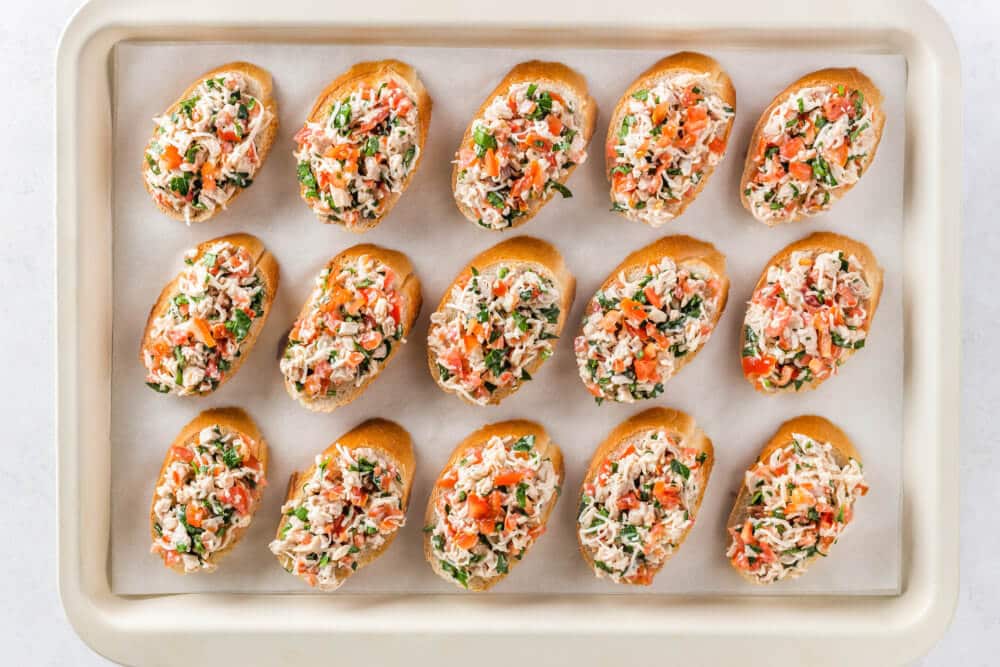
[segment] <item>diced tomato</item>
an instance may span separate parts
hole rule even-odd
[[[849,149],[846,142],[843,142],[836,147],[829,150],[828,153],[833,162],[842,167],[847,164],[849,153]]]
[[[188,463],[192,461],[194,457],[194,454],[188,447],[174,446],[170,449],[172,460],[181,461]]]
[[[494,295],[499,296],[503,296],[507,293],[508,289],[507,283],[499,282],[493,286],[493,291]]]
[[[491,148],[486,151],[484,158],[484,165],[487,174],[492,177],[498,177],[500,172],[499,162],[497,159],[495,151]]]
[[[496,476],[493,481],[494,486],[508,486],[516,484],[524,478],[524,471],[506,471]]]
[[[636,508],[640,505],[637,497],[632,491],[617,500],[617,508],[620,510],[627,510]]]
[[[483,498],[474,493],[467,495],[468,509],[469,516],[474,519],[482,519],[488,517],[490,514],[490,507],[488,502]]]
[[[161,154],[161,158],[169,170],[177,169],[182,164],[182,157],[174,145],[168,145]]]
[[[369,351],[374,350],[381,344],[383,336],[378,331],[369,331],[360,337],[360,344],[364,349]]]
[[[657,309],[662,309],[662,300],[656,292],[652,285],[647,285],[644,289],[644,294],[648,302]]]
[[[788,171],[792,178],[804,182],[808,182],[811,178],[813,174],[811,166],[809,164],[802,162],[790,162]]]
[[[742,360],[743,371],[746,376],[760,376],[769,374],[774,367],[775,361],[774,357],[769,356],[765,357],[743,357]]]
[[[663,122],[666,118],[669,112],[670,108],[669,102],[662,102],[655,106],[651,114],[651,119],[654,126]]]
[[[555,136],[559,136],[563,128],[563,123],[557,115],[551,113],[547,116],[548,130]]]
[[[646,312],[641,303],[628,298],[623,298],[620,303],[621,310],[627,319],[641,322],[646,319]]]
[[[721,154],[725,151],[727,144],[726,140],[719,138],[715,138],[707,145],[710,151],[717,154]]]
[[[235,133],[234,128],[228,127],[224,129],[217,130],[217,136],[224,141],[236,142],[241,138]]]
[[[706,127],[708,115],[705,107],[692,106],[685,110],[685,121],[684,126],[685,132],[693,135],[697,135]]]
[[[204,507],[191,502],[186,506],[185,515],[186,522],[191,526],[196,528],[200,528],[204,519],[209,515],[207,511]]]
[[[798,155],[800,151],[804,148],[805,144],[801,137],[795,137],[784,142],[780,149],[780,156],[786,160],[790,160]]]
[[[847,98],[839,95],[834,95],[823,105],[823,111],[824,115],[830,122],[834,122],[846,113],[851,104]]]
[[[658,480],[654,483],[653,490],[653,495],[665,508],[670,509],[679,505],[679,490],[675,487],[669,486],[662,480]]]
[[[246,487],[240,482],[236,482],[230,488],[219,493],[219,498],[224,502],[230,504],[236,509],[239,514],[243,515],[247,514],[251,498],[250,494]]]
[[[699,92],[694,92],[695,84],[690,84],[685,90],[681,99],[683,106],[690,107],[698,102],[704,96]]]
[[[465,550],[469,550],[473,548],[478,541],[478,535],[475,533],[468,532],[459,534],[455,539],[455,543],[461,548]]]
[[[657,367],[657,362],[655,358],[651,359],[644,358],[642,359],[637,359],[634,363],[636,378],[639,382],[654,382],[660,379]]]
[[[457,481],[457,473],[454,469],[450,469],[437,481],[437,486],[444,488],[453,488]]]

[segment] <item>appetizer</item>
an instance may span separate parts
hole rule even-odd
[[[370,244],[352,246],[335,256],[317,276],[314,287],[290,332],[280,367],[288,394],[312,411],[328,412],[355,400],[385,367],[406,339],[419,313],[422,302],[420,283],[407,256],[402,253]]]
[[[742,205],[758,220],[768,225],[790,222],[825,211],[857,183],[874,159],[885,123],[881,93],[864,73],[854,68],[821,70],[804,76],[779,93],[760,117],[751,138],[740,186]]]
[[[586,307],[581,330],[574,343],[580,377],[599,405],[605,400],[628,403],[654,398],[663,392],[665,382],[694,358],[710,337],[727,303],[729,283],[725,267],[725,256],[708,243],[686,236],[676,235],[665,237],[631,254],[611,273]]]
[[[432,101],[412,66],[396,60],[358,63],[333,81],[319,95],[304,125],[295,136],[295,157],[301,197],[322,222],[340,224],[353,233],[371,230],[386,216],[406,189],[421,160],[431,117]]]
[[[853,518],[855,499],[867,493],[860,456],[846,435],[828,420],[814,416],[801,416],[784,423],[763,449],[754,465],[748,470],[727,524],[731,541],[726,553],[733,567],[745,578],[755,584],[765,584],[800,576],[817,556],[828,556],[832,546]]]
[[[610,579],[616,583],[648,585],[681,545],[695,522],[714,462],[713,442],[695,425],[694,419],[685,413],[665,408],[651,408],[627,420],[614,429],[594,453],[583,481],[577,519],[577,537],[583,558],[598,577]]]
[[[271,148],[278,129],[277,105],[272,95],[272,79],[269,72],[247,62],[232,62],[207,72],[194,83],[160,116],[154,118],[156,129],[145,149],[142,172],[146,189],[162,212],[173,218],[187,223],[207,221],[251,184]]]
[[[517,237],[494,246],[475,257],[445,292],[437,309],[431,316],[428,337],[428,361],[431,374],[442,389],[476,405],[498,404],[528,381],[554,350],[554,342],[560,335],[575,294],[575,282],[558,251],[548,243],[531,237]]]
[[[586,150],[593,133],[597,111],[596,102],[590,97],[584,77],[561,63],[530,61],[515,66],[483,102],[463,136],[454,164],[452,182],[454,197],[459,209],[467,219],[486,229],[500,230],[525,224],[557,191],[565,198],[573,195],[564,184],[574,169],[586,160]]]
[[[424,552],[435,573],[459,587],[474,591],[488,590],[506,576],[545,530],[547,521],[557,501],[563,479],[562,453],[539,424],[524,420],[513,420],[487,425],[471,434],[456,447],[434,485],[428,503],[425,522]]]
[[[868,246],[846,237],[829,233],[815,233],[778,251],[768,263],[757,283],[747,309],[741,340],[741,359],[744,375],[757,391],[764,393],[788,392],[814,388],[837,373],[838,369],[855,351],[864,347],[881,294],[883,278],[882,270]]]
[[[606,143],[606,167],[611,186],[612,210],[656,228],[681,215],[704,187],[725,152],[735,116],[736,94],[730,78],[714,59],[699,53],[681,52],[662,59],[640,75],[625,92],[611,116]]]
[[[210,394],[236,373],[252,348],[269,314],[279,283],[278,264],[259,239],[249,234],[233,234],[204,242],[185,254],[185,267],[163,290],[150,312],[140,348],[140,358],[147,371],[146,384],[158,392],[184,396]]]
[[[361,424],[341,437],[315,458],[313,465],[303,472],[291,476],[276,537],[269,546],[285,570],[301,578],[309,585],[323,591],[336,590],[357,570],[374,560],[386,550],[404,523],[415,467],[415,460],[411,439],[407,431],[394,422],[382,419],[371,419]]]
[[[182,574],[215,571],[221,557],[235,546],[251,523],[267,483],[268,447],[256,425],[247,413],[237,407],[205,410],[183,428],[168,450],[160,470],[150,512],[151,552],[160,556],[166,566]]]

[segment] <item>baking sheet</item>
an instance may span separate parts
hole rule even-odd
[[[396,420],[412,433],[419,462],[407,525],[384,556],[351,578],[342,592],[460,592],[433,574],[421,554],[422,518],[429,487],[455,444],[482,423],[517,417],[539,420],[563,449],[566,465],[565,492],[550,520],[548,532],[493,594],[517,593],[896,594],[900,588],[903,325],[901,295],[905,61],[900,55],[838,55],[834,61],[821,52],[748,52],[701,49],[717,58],[732,76],[739,100],[729,153],[697,200],[680,220],[656,231],[610,213],[601,156],[608,114],[627,84],[651,63],[674,50],[476,49],[330,45],[161,44],[145,42],[118,45],[115,71],[113,225],[112,493],[111,582],[116,595],[194,592],[306,592],[308,587],[281,569],[266,547],[274,532],[288,474],[307,466],[316,452],[364,419],[378,415]],[[450,160],[471,114],[512,64],[535,57],[562,61],[584,73],[601,110],[589,159],[568,181],[574,198],[553,201],[527,225],[514,231],[547,239],[560,249],[578,280],[577,300],[555,354],[527,385],[497,408],[471,407],[437,389],[426,368],[424,348],[429,313],[448,284],[474,254],[512,235],[480,230],[460,216],[450,195]],[[666,385],[664,396],[641,404],[596,406],[577,376],[571,342],[587,299],[624,255],[668,233],[687,233],[712,242],[727,255],[731,281],[730,304],[700,357]],[[653,404],[691,412],[715,443],[716,465],[696,524],[684,545],[649,589],[624,588],[593,577],[577,553],[573,526],[578,487],[591,452],[615,424]],[[415,65],[436,104],[423,163],[401,203],[377,229],[362,236],[318,223],[298,197],[291,141],[318,91],[355,61],[396,57]],[[737,345],[744,304],[765,261],[785,244],[818,230],[836,230],[871,246],[886,272],[884,293],[868,346],[817,392],[781,397],[758,396],[741,377]],[[765,588],[748,586],[727,564],[725,520],[748,463],[783,420],[809,412],[829,417],[851,436],[863,456],[871,492],[858,503],[856,518],[829,559],[816,563],[804,578]],[[751,219],[738,202],[739,173],[753,122],[775,93],[805,72],[831,65],[861,67],[884,92],[888,121],[876,161],[859,185],[829,213],[809,222],[769,229]],[[360,400],[329,415],[308,413],[285,395],[277,363],[280,341],[309,291],[312,278],[330,256],[358,242],[374,242],[408,253],[424,286],[425,308],[402,352]],[[145,388],[137,351],[147,312],[164,284],[180,269],[182,251],[202,241],[238,230],[259,235],[281,264],[281,286],[269,322],[240,374],[214,394],[197,400],[162,396]],[[281,125],[275,147],[251,189],[212,222],[188,228],[159,214],[146,195],[137,166],[153,118],[204,70],[232,59],[250,59],[273,73]],[[180,577],[148,553],[148,503],[163,454],[179,429],[202,409],[238,404],[254,417],[271,446],[270,485],[252,528],[215,575]]]

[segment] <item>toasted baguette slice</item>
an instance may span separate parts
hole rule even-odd
[[[416,462],[410,434],[398,424],[389,420],[377,418],[366,420],[331,443],[317,458],[326,463],[325,469],[335,468],[339,447],[350,453],[362,449],[374,450],[396,468],[399,476],[400,509],[403,515],[395,527],[376,536],[379,543],[372,545],[363,545],[354,560],[355,567],[335,564],[331,571],[333,582],[316,581],[315,573],[311,581],[305,572],[298,575],[321,590],[334,590],[356,571],[378,558],[392,543],[403,524],[413,482]],[[290,476],[282,515],[278,523],[275,541],[270,546],[284,569],[291,571],[292,559],[288,553],[275,550],[275,545],[281,541],[289,521],[287,508],[300,502],[303,498],[305,485],[318,469],[315,462],[305,470],[294,473]],[[345,502],[353,512],[368,512],[345,496],[336,502]],[[335,502],[328,498],[327,502]]]
[[[656,325],[668,321],[655,322],[652,318],[656,309],[645,295],[646,302],[637,305],[647,316],[640,322],[625,315],[623,308],[626,299],[633,301],[630,294],[614,299],[612,308],[605,308],[609,291],[622,290],[618,277],[623,272],[628,282],[650,275],[648,267],[659,264],[665,257],[671,259],[677,268],[686,268],[703,279],[705,296],[716,296],[714,310],[707,312],[705,299],[695,292],[684,296],[684,305],[688,306],[697,297],[702,299],[702,306],[688,308],[689,315],[705,319],[704,325],[710,327],[709,336],[716,326],[728,302],[729,279],[726,270],[726,257],[711,244],[685,235],[670,235],[628,255],[609,275],[584,310],[584,316],[574,347],[581,378],[591,394],[601,401],[605,399],[623,402],[654,398],[662,391],[662,384],[693,360],[708,341],[707,337],[692,351],[686,344],[689,339],[683,336],[683,329],[661,329]],[[645,349],[643,359],[631,357],[624,359],[625,371],[614,371],[612,352],[603,342],[598,347],[590,344],[592,337],[599,343],[605,333],[611,333],[615,340],[636,335],[638,330],[643,344],[656,346],[657,364],[651,372],[641,373],[636,363],[650,360]],[[636,374],[636,390],[625,393],[619,388],[627,386],[601,380],[630,370]],[[610,331],[601,330],[602,337],[588,336],[588,329],[600,330],[602,314],[618,313]],[[656,328],[656,335],[647,334],[648,324]],[[681,349],[674,346],[683,341],[683,354],[677,356]],[[592,361],[598,361],[598,366],[594,369]]]
[[[822,417],[808,415],[794,418],[783,423],[775,434],[764,446],[750,470],[759,463],[766,463],[774,451],[790,445],[793,441],[793,434],[804,435],[820,444],[829,443],[835,464],[840,467],[847,466],[852,458],[861,466],[863,460],[854,445],[842,430],[828,420]],[[757,491],[748,489],[745,480],[741,485],[733,507],[727,521],[727,530],[734,529],[738,532],[750,516],[751,499]],[[749,582],[760,585],[768,583],[760,580],[736,566],[735,558],[729,557],[734,569]],[[800,569],[804,569],[820,554],[816,553],[803,559]],[[867,486],[862,482],[859,491],[860,495],[867,493]],[[798,576],[801,572],[786,575],[790,578]],[[846,516],[845,526],[850,520],[850,516]],[[853,499],[850,512],[853,515]]]
[[[680,216],[704,188],[718,163],[722,160],[735,117],[736,93],[730,78],[717,61],[706,55],[694,52],[679,52],[661,59],[641,74],[625,91],[612,113],[606,139],[606,173],[612,184],[610,195],[612,206],[626,217],[656,227]],[[693,163],[705,162],[698,176],[683,176],[685,189],[670,188],[666,191],[683,193],[679,199],[653,197],[640,208],[627,207],[616,197],[615,185],[618,181],[612,171],[619,164],[634,169],[632,161],[618,157],[616,148],[621,141],[618,136],[632,105],[658,106],[647,92],[659,85],[677,82],[671,87],[679,91],[689,88],[698,88],[701,99],[692,106],[708,111],[707,122],[717,129],[709,134],[699,134],[697,144],[685,152],[686,159]],[[649,164],[642,174],[654,174],[657,167],[661,167],[660,173],[680,168],[679,160],[666,154]],[[682,119],[684,107],[675,102],[657,127],[661,138],[665,122],[668,128],[674,120],[672,114]],[[645,99],[640,100],[634,96],[642,91],[646,91]],[[654,141],[658,139],[647,133],[646,138]]]
[[[307,119],[307,123],[326,123],[330,116],[333,106],[361,87],[366,85],[376,88],[389,80],[398,85],[415,104],[417,115],[416,154],[409,172],[405,175],[398,192],[390,192],[385,197],[379,214],[372,218],[360,218],[351,224],[329,220],[326,215],[316,212],[323,222],[335,222],[350,231],[359,233],[368,231],[378,225],[388,214],[408,187],[421,162],[432,113],[432,100],[413,67],[399,60],[390,59],[378,61],[358,63],[332,81],[317,97]],[[307,205],[312,206],[315,200],[306,196],[309,189],[300,176],[300,195]]]
[[[294,336],[290,335],[285,356],[281,363],[285,387],[289,395],[305,407],[316,412],[330,412],[355,400],[388,365],[410,333],[422,306],[421,284],[408,257],[403,253],[371,244],[359,244],[343,251],[330,260],[324,268],[329,271],[328,281],[337,275],[343,267],[363,256],[367,256],[387,266],[394,275],[391,285],[393,290],[399,295],[399,324],[403,327],[399,340],[386,338],[389,348],[387,355],[378,361],[379,366],[374,373],[369,375],[358,385],[352,381],[330,386],[336,394],[311,397],[305,389],[299,391],[296,386],[297,379],[286,371],[287,358],[293,349]],[[329,298],[330,290],[317,284],[300,311],[292,330],[294,333],[308,317],[314,306],[321,297]],[[386,320],[377,316],[371,311],[372,305],[363,305],[357,314],[368,314],[380,329]],[[384,343],[370,352],[374,355],[383,349]]]
[[[560,448],[551,441],[544,427],[533,421],[516,419],[485,425],[465,438],[453,451],[437,479],[429,497],[425,516],[424,555],[436,574],[460,588],[478,592],[488,590],[502,580],[523,557],[542,533],[557,502],[564,477],[563,457]],[[545,507],[539,508],[532,490],[525,490],[526,506],[539,510],[533,526],[534,536],[530,538],[523,553],[504,555],[508,572],[499,571],[489,576],[483,576],[451,568],[435,555],[433,540],[444,537],[432,528],[437,524],[437,506],[445,502],[446,496],[463,482],[453,469],[464,460],[476,458],[494,436],[507,441],[513,446],[519,443],[530,444],[528,452],[535,451],[539,453],[539,461],[551,461],[550,482],[554,482],[555,488]],[[516,480],[502,487],[506,490],[499,501],[501,513],[508,507],[520,506],[514,484],[528,483]],[[501,475],[519,472],[505,469],[488,471],[493,490],[490,496],[502,486],[495,482]],[[474,502],[467,497],[479,498],[470,491],[464,499],[456,500],[450,511],[457,512],[466,509],[457,507],[459,502]],[[482,550],[483,540],[490,540],[487,534],[479,533],[473,549]],[[533,476],[521,478],[539,484],[540,467]],[[525,457],[524,467],[531,467]],[[499,521],[499,512],[494,518]]]
[[[882,93],[867,76],[855,68],[829,68],[806,74],[779,93],[761,115],[752,134],[739,189],[742,205],[758,220],[770,226],[799,220],[806,215],[813,215],[827,209],[853,187],[873,162],[881,139],[886,119],[882,106]],[[857,180],[842,183],[834,176],[832,180],[838,183],[827,182],[825,190],[830,196],[824,203],[819,203],[807,210],[801,205],[772,209],[771,204],[778,202],[777,198],[768,199],[766,207],[762,206],[755,210],[748,192],[753,178],[767,159],[766,154],[770,143],[765,133],[769,121],[776,110],[786,104],[794,105],[800,91],[816,87],[843,88],[845,94],[850,100],[854,100],[854,91],[859,91],[863,96],[862,105],[871,107],[870,120],[858,123],[855,141],[849,141],[850,147],[846,154],[865,153],[865,157],[860,159]],[[783,138],[790,132],[799,134],[804,129],[809,137],[813,123],[787,126],[787,120],[774,120],[783,130]],[[799,191],[804,193],[822,172],[811,166],[813,176],[807,184],[800,180],[796,181]],[[787,163],[791,160],[779,154],[775,156]],[[827,144],[834,140],[826,137]],[[810,108],[804,107],[808,115]],[[824,199],[820,195],[818,203]]]
[[[254,84],[257,90],[254,91],[270,115],[270,122],[256,135],[254,143],[258,158],[256,170],[250,175],[251,180],[260,172],[276,137],[279,125],[277,103],[273,95],[273,84],[270,72],[251,63],[236,61],[219,66],[205,73],[193,82],[161,115],[166,115],[179,112],[181,103],[190,98],[203,81],[224,73],[235,72],[242,74]],[[176,220],[194,223],[207,221],[216,215],[222,207],[206,209],[193,214],[188,219],[184,213],[165,205],[156,199],[154,188],[143,178],[144,186],[162,213]],[[227,208],[249,185],[245,187],[238,187],[234,193],[224,204]],[[153,134],[143,153],[149,154],[152,143],[156,141],[157,135]],[[148,164],[145,154],[141,166],[141,173],[145,173]]]
[[[561,63],[532,60],[514,66],[486,98],[473,116],[462,138],[458,152],[475,149],[474,130],[475,122],[481,118],[496,98],[507,95],[511,87],[523,83],[536,83],[539,89],[550,89],[562,96],[572,107],[579,122],[578,131],[583,140],[584,151],[589,143],[595,128],[597,113],[597,102],[590,96],[585,78],[578,72]],[[504,226],[494,229],[507,229],[523,225],[536,215],[543,205],[549,201],[558,188],[546,185],[542,193],[529,201],[519,215]],[[479,224],[481,216],[459,197],[459,175],[463,168],[456,158],[452,173],[452,188],[458,208],[469,221]],[[559,179],[554,179],[562,187],[576,168],[577,163],[566,169]],[[489,225],[480,225],[492,229]]]
[[[222,371],[218,382],[212,390],[192,393],[199,396],[209,394],[234,376],[247,358],[267,320],[279,285],[279,267],[276,260],[257,237],[243,233],[237,233],[216,238],[197,245],[191,264],[196,264],[203,261],[206,251],[217,243],[227,242],[245,249],[251,258],[253,271],[262,281],[264,289],[264,296],[261,306],[263,311],[253,319],[244,339],[239,345],[240,354],[233,359],[228,370]],[[177,292],[183,270],[164,287],[148,316],[139,352],[140,362],[145,365],[145,353],[154,342],[153,335],[153,325],[155,320],[170,308],[172,296]],[[165,389],[162,386],[156,390],[165,393],[178,393],[170,388]]]
[[[248,513],[252,518],[259,507],[263,490],[266,484],[269,456],[268,446],[257,426],[250,416],[240,408],[231,407],[205,410],[183,427],[166,452],[155,485],[150,511],[150,534],[155,547],[161,539],[156,508],[159,497],[155,490],[165,482],[168,468],[174,461],[187,461],[187,456],[195,454],[188,447],[193,443],[198,443],[201,430],[216,426],[225,434],[234,434],[244,438],[249,451],[241,451],[241,467],[259,468],[259,482],[252,489],[241,483],[243,489],[247,491],[246,498]],[[234,548],[250,525],[232,527],[223,537],[224,546],[208,555],[201,566],[192,572],[212,572],[222,557]],[[182,555],[175,551],[159,551],[166,566],[181,574],[187,574]],[[221,502],[232,505],[232,499],[220,498]],[[179,458],[178,453],[189,452]]]
[[[595,450],[582,483],[580,492],[577,537],[581,555],[597,577],[608,577],[617,583],[650,585],[656,575],[681,546],[695,523],[714,463],[714,449],[711,441],[688,414],[672,409],[656,407],[645,410],[619,424]],[[600,484],[599,477],[617,474],[621,467],[612,472],[611,463],[619,461],[629,448],[641,448],[649,435],[661,431],[675,440],[676,449],[662,474],[643,476],[644,483],[652,483],[653,500],[659,492],[665,499],[676,500],[676,507],[666,510],[662,504],[648,506],[656,521],[666,521],[674,512],[687,512],[690,520],[679,520],[680,530],[672,534],[666,532],[650,549],[649,554],[639,559],[642,564],[630,573],[631,566],[618,573],[604,563],[599,567],[595,562],[596,550],[593,545],[587,545],[581,531],[591,527],[580,523],[593,504],[593,498],[587,491]],[[621,511],[616,509],[607,520],[622,522]],[[603,501],[617,506],[616,497],[624,498],[628,495],[612,495]],[[648,520],[640,532],[640,539],[649,533]],[[685,465],[673,470],[672,465],[674,460]],[[629,478],[633,483],[641,481],[639,476]],[[681,482],[682,488],[671,484],[671,480]],[[660,489],[656,482],[665,482],[664,489]],[[666,462],[666,450],[660,459]],[[639,499],[640,505],[649,502]],[[682,476],[686,467],[687,477]],[[610,540],[614,544],[615,534]],[[632,489],[631,484],[624,488]]]
[[[856,329],[865,332],[866,339],[879,304],[883,283],[883,270],[871,250],[864,244],[848,237],[828,232],[817,232],[787,246],[774,255],[765,266],[753,290],[754,295],[766,284],[770,267],[784,264],[790,261],[792,254],[798,251],[820,253],[842,251],[845,258],[854,257],[859,261],[861,273],[870,290],[871,294],[865,305],[868,314],[864,324]],[[740,339],[740,354],[745,376],[758,392],[767,394],[789,392],[814,389],[835,373],[837,368],[854,355],[857,350],[834,346],[830,350],[839,349],[839,353],[829,375],[817,375],[814,371],[811,378],[796,385],[797,379],[793,377],[782,386],[764,384],[761,380],[770,377],[770,370],[767,375],[758,374],[747,362],[748,357],[759,355],[759,348],[748,346],[747,335],[748,328],[745,320]],[[746,354],[754,349],[755,355]]]
[[[452,299],[452,290],[464,288],[475,277],[480,282],[499,274],[499,266],[507,267],[511,274],[518,269],[529,269],[551,282],[557,292],[558,315],[549,333],[554,336],[560,336],[574,299],[576,282],[557,249],[549,243],[533,237],[521,236],[500,243],[480,253],[462,270],[453,282],[445,291],[432,318],[429,330],[427,357],[431,375],[445,392],[453,393],[472,405],[497,405],[505,398],[519,389],[524,380],[516,377],[507,385],[498,384],[494,392],[474,398],[467,392],[447,385],[442,373],[443,366],[436,355],[434,341],[436,334],[445,326],[435,321],[446,316],[447,308]],[[531,378],[545,360],[540,352],[523,367]],[[481,340],[476,343],[483,349],[484,356],[494,349],[484,349]],[[548,349],[550,353],[555,349],[550,343]],[[503,344],[501,350],[507,349]]]

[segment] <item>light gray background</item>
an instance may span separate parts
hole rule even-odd
[[[0,71],[7,83],[0,146],[6,159],[0,169],[0,191],[8,203],[0,249],[0,315],[7,324],[0,332],[0,341],[9,358],[0,400],[8,427],[7,453],[0,466],[0,530],[8,544],[2,557],[0,628],[5,664],[106,665],[74,635],[61,610],[55,586],[55,472],[52,417],[53,332],[52,111],[55,48],[59,32],[77,6],[77,0],[40,0],[30,3],[6,3],[6,21],[0,27]],[[993,449],[1000,433],[993,420],[1000,395],[996,381],[995,353],[985,345],[995,340],[1000,311],[992,287],[1000,276],[995,260],[1000,250],[1000,236],[993,230],[1000,201],[993,164],[1000,135],[996,124],[998,48],[995,36],[1000,10],[995,0],[933,1],[953,28],[962,53],[965,108],[964,146],[963,379],[962,402],[962,589],[953,627],[922,663],[933,665],[995,665],[1000,627],[1000,572],[995,555],[1000,546],[993,513],[1000,502]]]
[[[372,415],[397,419],[413,436],[417,465],[408,523],[385,555],[350,579],[343,591],[462,593],[432,573],[422,556],[422,517],[431,485],[456,443],[484,423],[513,418],[537,419],[564,451],[565,486],[545,536],[494,594],[538,592],[787,595],[810,593],[893,594],[899,592],[902,369],[901,231],[904,123],[887,123],[875,161],[858,186],[821,220],[772,228],[752,222],[736,196],[746,145],[757,117],[789,80],[830,63],[822,53],[779,55],[711,49],[740,92],[730,148],[697,201],[667,230],[634,224],[610,212],[602,156],[608,113],[628,82],[664,51],[463,49],[343,45],[181,45],[122,44],[117,50],[113,197],[116,287],[113,295],[111,547],[112,591],[125,594],[219,591],[305,592],[301,581],[284,573],[265,546],[274,534],[286,478],[342,433]],[[606,403],[598,408],[580,381],[571,345],[588,300],[610,271],[627,254],[667,234],[687,232],[712,243],[726,255],[731,299],[712,337],[692,364],[668,382],[663,396],[649,403],[688,411],[715,443],[715,466],[690,537],[648,591],[593,578],[579,555],[574,532],[577,489],[595,446],[616,424],[650,406]],[[484,231],[462,218],[450,195],[450,161],[471,114],[512,64],[534,58],[561,61],[584,72],[600,111],[588,158],[567,181],[575,196],[550,202],[521,232],[546,239],[559,249],[577,280],[577,297],[553,356],[525,387],[496,407],[471,406],[436,389],[426,365],[425,342],[430,313],[456,274],[475,254],[513,235]],[[364,238],[318,222],[299,197],[290,147],[316,92],[355,62],[388,57],[414,64],[436,105],[422,164],[399,207]],[[885,271],[884,289],[868,346],[821,390],[776,399],[756,393],[741,377],[737,352],[746,302],[768,258],[785,245],[819,229],[836,231],[867,242]],[[778,587],[748,587],[722,556],[728,543],[725,522],[746,468],[781,422],[802,414],[826,415],[849,434],[861,453],[871,492],[857,504],[857,520],[839,541],[836,556],[817,563],[810,575]],[[331,414],[310,414],[285,395],[274,354],[312,287],[316,271],[334,254],[363,240],[407,252],[422,283],[425,306],[406,344],[361,399]],[[243,58],[267,68],[274,76],[280,123],[274,150],[245,196],[216,221],[187,228],[165,218],[151,203],[134,166],[151,132],[150,117],[189,83],[191,63],[223,63]],[[238,230],[259,235],[281,265],[281,283],[268,324],[239,375],[208,398],[182,401],[146,390],[136,351],[152,300],[181,265],[179,255],[193,244]],[[148,514],[135,498],[146,498],[172,435],[202,409],[235,404],[252,414],[270,444],[269,488],[244,542],[211,577],[178,577],[149,554]],[[886,118],[901,119],[906,73],[902,56],[844,54],[838,59],[865,70],[884,94]]]

